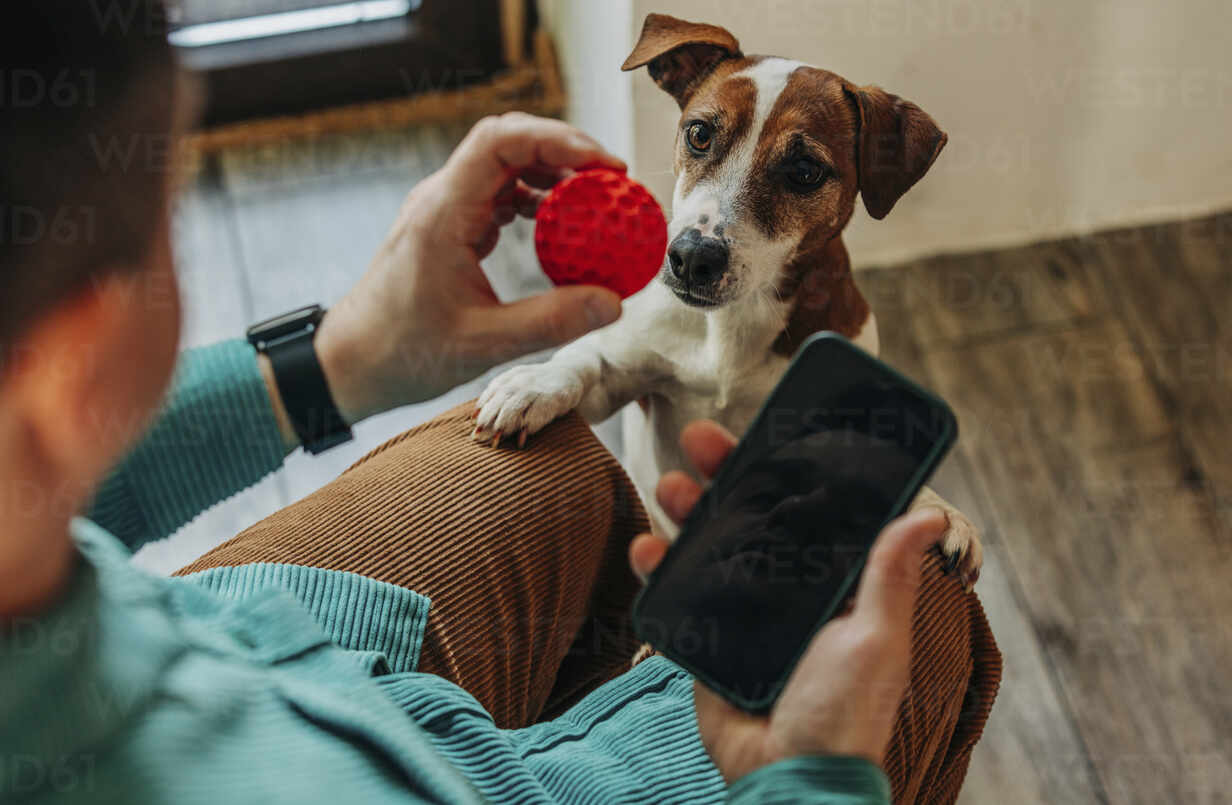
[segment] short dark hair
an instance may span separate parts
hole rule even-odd
[[[2,13],[5,22],[0,37],[0,349],[7,349],[38,317],[114,268],[139,261],[152,242],[151,236],[160,217],[169,160],[151,156],[170,145],[176,76],[174,52],[167,40],[167,22],[161,0],[8,0]]]

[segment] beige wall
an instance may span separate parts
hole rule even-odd
[[[554,32],[569,99],[567,119],[597,138],[605,147],[627,160],[632,161],[635,118],[632,105],[634,76],[618,69],[630,50],[633,33],[632,0],[539,0],[539,8],[547,27]]]
[[[794,57],[835,71],[858,83],[874,83],[914,101],[930,112],[950,135],[950,143],[928,176],[881,222],[873,222],[860,210],[849,228],[849,243],[858,265],[891,262],[920,254],[1004,245],[1113,226],[1188,216],[1232,205],[1232,4],[1215,0],[1095,0],[616,0],[555,0],[569,22],[566,67],[571,82],[590,88],[588,97],[575,101],[575,121],[613,142],[661,199],[670,199],[670,144],[678,111],[641,70],[629,88],[617,70],[646,13],[656,11],[728,26],[748,52]]]

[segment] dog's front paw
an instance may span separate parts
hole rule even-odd
[[[948,526],[939,543],[950,570],[957,573],[966,590],[971,590],[978,579],[983,561],[983,549],[979,529],[961,512],[942,498],[929,487],[923,487],[912,506],[913,509],[925,506],[933,506],[943,511],[948,521]]]
[[[479,397],[476,407],[476,426],[471,438],[495,446],[506,438],[516,438],[519,447],[524,445],[527,438],[557,418],[577,407],[582,399],[584,389],[582,381],[575,372],[548,363],[513,367],[493,380]]]
[[[981,537],[978,529],[967,517],[957,510],[947,506],[944,510],[949,523],[940,543],[942,551],[946,558],[949,567],[958,574],[966,590],[970,591],[978,579],[983,561],[983,551]]]

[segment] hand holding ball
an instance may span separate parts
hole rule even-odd
[[[535,246],[543,270],[555,284],[592,284],[604,286],[627,298],[647,285],[658,273],[667,250],[667,228],[662,209],[646,189],[623,173],[602,167],[580,171],[559,182],[539,205],[536,217]]]

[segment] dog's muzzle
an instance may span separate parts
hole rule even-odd
[[[716,293],[719,283],[728,269],[730,254],[727,244],[718,238],[702,236],[698,229],[687,229],[674,239],[668,251],[668,258],[673,281],[668,284],[684,302],[697,306],[712,306],[719,303]]]

